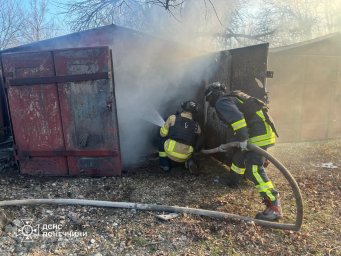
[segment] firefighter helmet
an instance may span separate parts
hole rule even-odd
[[[226,89],[225,88],[220,82],[214,82],[210,84],[209,84],[206,90],[205,91],[205,97],[209,97],[211,95],[217,92],[225,92]]]
[[[185,111],[191,112],[192,114],[196,114],[198,111],[198,107],[196,102],[192,101],[186,101],[182,103],[181,108]]]
[[[210,106],[213,107],[221,95],[222,95],[226,92],[226,88],[219,82],[213,82],[215,83],[211,83],[207,88],[205,92],[206,101],[208,101]]]

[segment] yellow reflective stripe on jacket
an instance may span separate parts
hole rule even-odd
[[[166,152],[159,152],[159,157],[167,157],[167,156]]]
[[[259,146],[264,146],[274,144],[276,140],[276,136],[269,125],[266,121],[265,117],[262,111],[262,110],[258,111],[256,113],[263,121],[265,125],[266,130],[266,134],[261,135],[249,138],[248,142],[249,141],[252,144]]]
[[[250,143],[261,147],[261,146],[265,146],[270,145],[275,143],[276,141],[275,137],[271,136],[272,137],[265,138],[261,140],[253,139],[257,137],[250,138],[249,141]]]
[[[168,132],[168,127],[167,129],[164,125],[163,127],[161,127],[160,131],[160,135],[163,137],[167,136]]]
[[[246,168],[241,168],[237,166],[233,163],[232,162],[231,169],[231,170],[237,173],[242,175],[243,174],[245,173]]]
[[[234,131],[236,131],[247,126],[245,119],[241,119],[241,120],[235,122],[231,124],[232,127]]]

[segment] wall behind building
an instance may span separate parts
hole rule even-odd
[[[271,112],[276,122],[280,136],[279,141],[282,142],[319,140],[333,138],[341,137],[341,38],[340,34],[336,34],[330,37],[304,43],[294,46],[284,47],[278,50],[271,50],[269,56],[269,65],[268,69],[274,71],[274,79],[268,79],[267,86],[269,93]]]

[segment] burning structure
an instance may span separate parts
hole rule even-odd
[[[79,175],[102,176],[120,175],[122,168],[138,163],[142,156],[152,152],[158,127],[149,122],[155,110],[165,117],[175,112],[183,100],[194,99],[200,104],[200,123],[205,129],[207,145],[211,147],[218,145],[214,138],[226,139],[226,129],[213,112],[207,112],[204,102],[203,92],[206,84],[218,80],[223,83],[231,90],[240,89],[263,100],[268,99],[265,91],[268,44],[264,44],[226,51],[210,53],[195,52],[187,47],[114,25],[102,27],[51,39],[6,50],[1,52],[1,81],[2,119],[4,128],[3,141],[13,138],[13,153],[18,163],[21,173],[41,175]],[[213,133],[219,136],[208,136]]]

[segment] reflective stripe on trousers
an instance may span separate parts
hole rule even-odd
[[[260,174],[258,165],[252,165],[252,173],[254,177],[258,184],[258,185],[255,183],[259,193],[261,194],[265,193],[268,198],[272,201],[275,201],[277,196],[272,193],[272,190],[274,187],[271,181],[264,181],[263,177]]]
[[[246,169],[245,167],[243,168],[244,167],[239,167],[233,163],[232,162],[231,170],[237,173],[238,174],[242,175],[244,174]]]
[[[264,158],[260,155],[252,151],[243,152],[239,150],[234,154],[231,169],[234,173],[242,175],[245,174],[246,177],[254,183],[258,191],[263,198],[268,197],[271,201],[275,201],[277,197],[278,192],[274,188],[272,183],[267,176],[263,166]]]

